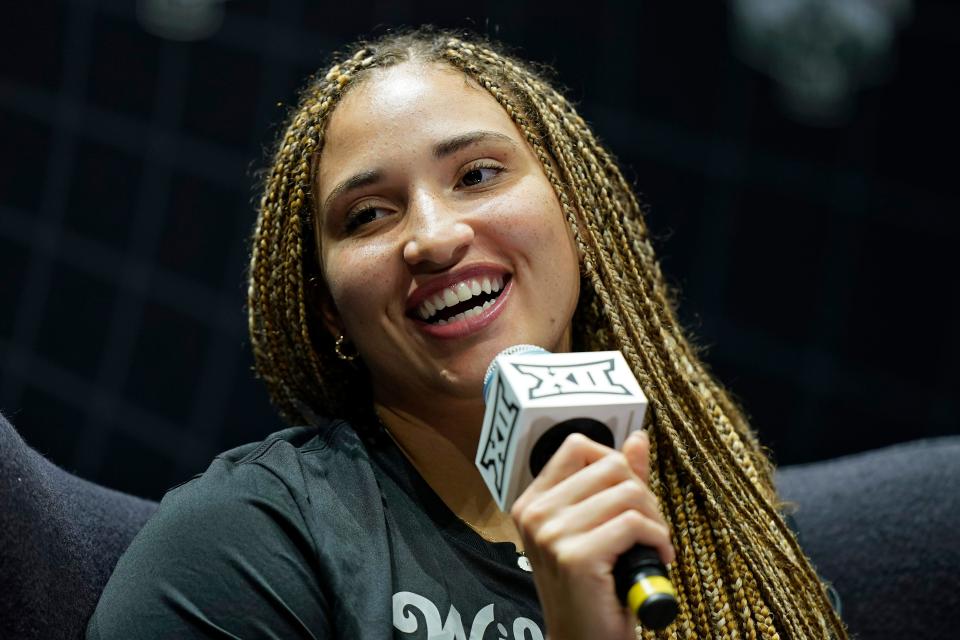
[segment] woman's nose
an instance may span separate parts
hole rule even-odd
[[[428,194],[422,194],[411,200],[407,214],[409,232],[403,247],[403,256],[408,265],[433,269],[442,269],[457,263],[463,256],[474,237],[474,229],[452,208],[444,206],[442,200]]]

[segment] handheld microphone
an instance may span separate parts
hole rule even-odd
[[[479,446],[475,462],[500,509],[506,512],[570,434],[581,433],[608,447],[620,449],[629,433],[641,428],[648,402],[621,353],[617,351],[554,354],[534,345],[514,345],[499,353],[491,363],[484,378],[483,395],[486,406]],[[655,549],[636,544],[619,557],[613,571],[617,594],[623,604],[631,608],[645,628],[662,629],[672,622],[678,610],[675,592]]]

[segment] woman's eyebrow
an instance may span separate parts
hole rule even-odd
[[[370,170],[360,172],[341,182],[336,186],[324,200],[321,211],[326,211],[334,200],[347,192],[364,187],[368,186],[381,180],[383,176],[383,172],[379,170]]]
[[[493,131],[479,130],[457,135],[434,145],[433,151],[435,158],[440,159],[450,155],[464,148],[474,144],[491,140],[508,143],[513,146],[517,146],[514,140],[507,135]]]

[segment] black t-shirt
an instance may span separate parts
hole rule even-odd
[[[147,638],[373,638],[475,640],[540,640],[544,637],[542,617],[532,578],[511,543],[487,543],[451,513],[387,436],[360,438],[346,422],[331,421],[318,427],[296,427],[273,434],[261,443],[242,446],[217,456],[207,471],[166,493],[158,510],[118,562],[86,631],[88,640]]]

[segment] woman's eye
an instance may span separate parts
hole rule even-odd
[[[502,169],[496,166],[479,166],[471,169],[464,174],[460,180],[462,186],[474,186],[487,181],[499,174]]]
[[[345,229],[347,233],[352,233],[360,227],[376,220],[388,214],[385,208],[369,206],[355,211],[348,214],[345,221]]]

